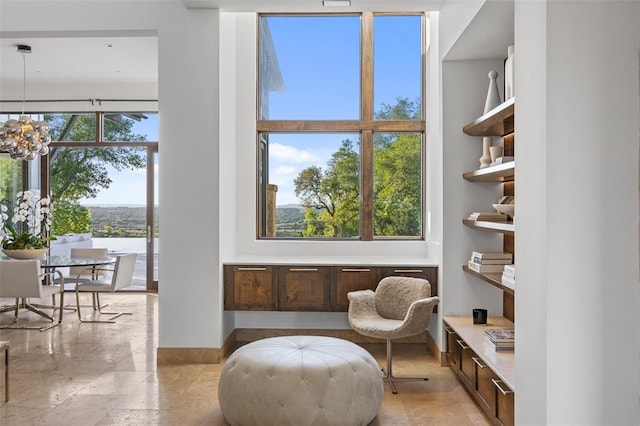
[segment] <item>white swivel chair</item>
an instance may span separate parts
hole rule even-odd
[[[59,325],[62,321],[63,315],[64,287],[64,280],[60,272],[47,272],[43,273],[40,264],[40,260],[0,260],[0,298],[15,298],[16,302],[15,307],[15,316],[13,322],[0,328],[36,329],[43,331]],[[29,310],[53,322],[55,321],[53,317],[38,309],[28,302],[28,298],[42,298],[54,295],[60,293],[60,309],[58,323],[44,327],[25,326],[18,324],[19,309],[23,308]],[[57,284],[43,285],[43,279],[47,276],[57,276]]]
[[[109,279],[96,279],[85,282],[77,280],[75,285],[76,297],[76,306],[78,315],[80,322],[99,323],[114,323],[116,318],[122,315],[130,315],[132,313],[102,312],[99,299],[99,293],[111,292],[112,293],[131,285],[136,262],[137,254],[133,253],[132,254],[120,255],[116,256],[116,262],[112,269],[103,267],[101,268],[101,272],[110,271],[113,273]],[[97,302],[94,308],[99,314],[112,315],[108,320],[87,320],[83,319],[81,314],[80,295],[81,292],[91,292],[95,297]]]
[[[347,296],[349,300],[348,319],[351,326],[358,333],[369,337],[386,339],[387,347],[387,366],[384,379],[388,381],[394,395],[398,392],[393,381],[410,380],[428,380],[428,377],[399,377],[393,376],[392,367],[392,339],[396,339],[416,335],[425,331],[431,319],[433,308],[439,301],[439,297],[431,297],[431,288],[429,282],[425,279],[405,277],[386,277],[380,281],[375,291],[365,290],[350,292]]]

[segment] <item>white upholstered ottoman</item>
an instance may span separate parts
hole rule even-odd
[[[364,348],[345,340],[328,337],[304,336],[288,336],[269,338],[250,343],[236,350],[225,363],[220,378],[218,396],[221,410],[230,425],[366,425],[377,416],[383,397],[383,381],[381,371],[375,359]]]

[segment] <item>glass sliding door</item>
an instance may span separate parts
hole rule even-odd
[[[157,276],[157,242],[158,228],[156,178],[158,144],[147,140],[157,137],[157,114],[131,114],[99,113],[94,116],[70,114],[51,116],[52,129],[58,137],[52,142],[49,162],[48,187],[54,204],[52,234],[59,238],[52,245],[51,255],[64,254],[74,245],[108,248],[109,254],[136,253],[138,257],[132,285],[128,290],[154,290],[158,289]],[[94,128],[100,129],[91,135],[88,130]],[[96,140],[84,139],[95,135]]]

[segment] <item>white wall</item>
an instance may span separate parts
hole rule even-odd
[[[638,194],[640,7],[639,2],[595,1],[580,3],[565,1],[531,2],[517,0],[515,17],[516,39],[516,75],[518,159],[517,199],[518,232],[516,246],[518,270],[516,373],[516,420],[518,424],[640,424],[640,301],[638,259]]]

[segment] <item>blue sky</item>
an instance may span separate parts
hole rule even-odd
[[[127,170],[119,172],[109,167],[109,176],[113,181],[110,188],[101,190],[96,198],[83,199],[79,202],[84,205],[144,205],[146,202],[146,170]],[[158,115],[154,113],[147,115],[148,118],[135,123],[132,130],[133,133],[145,135],[148,141],[158,141]],[[157,178],[156,179],[156,195],[157,193]],[[155,167],[157,176],[157,164]],[[158,201],[156,196],[156,205]]]
[[[358,119],[360,107],[360,29],[359,16],[341,16],[329,18],[307,17],[294,20],[284,17],[268,17],[269,24],[279,63],[285,88],[282,92],[271,92],[269,96],[269,119],[316,119],[335,120]],[[398,96],[418,100],[421,90],[421,20],[419,16],[376,16],[374,20],[374,110],[378,112],[383,104],[394,105]],[[294,193],[293,181],[301,170],[312,165],[325,169],[327,162],[345,137],[357,142],[359,135],[334,134],[302,135],[281,133],[270,135],[270,146],[269,183],[278,185],[277,205],[300,204]]]

